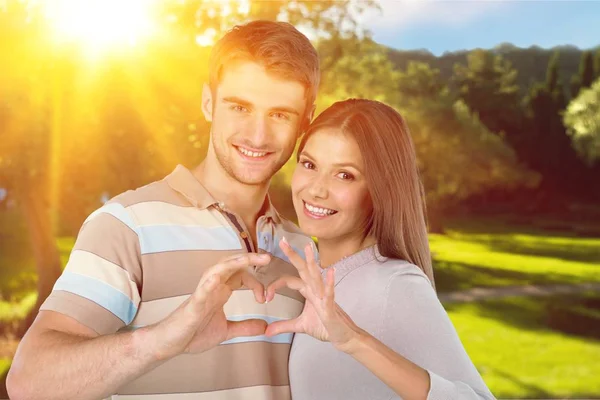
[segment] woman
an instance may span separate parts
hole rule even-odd
[[[313,123],[300,143],[297,166],[292,181],[293,201],[301,230],[318,239],[320,266],[316,264],[313,248],[304,248],[307,262],[282,239],[279,245],[299,271],[300,278],[284,276],[267,287],[267,300],[274,298],[275,290],[284,286],[300,291],[307,300],[302,314],[296,319],[272,323],[267,329],[268,336],[296,331],[289,362],[290,383],[293,399],[389,399],[393,398],[442,400],[494,399],[464,349],[448,317],[436,296],[426,229],[425,206],[412,141],[404,119],[392,108],[376,101],[352,99],[336,103],[321,114]]]

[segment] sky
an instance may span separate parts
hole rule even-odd
[[[436,55],[440,55],[447,51],[452,51],[477,48],[491,48],[501,43],[509,42],[519,47],[528,47],[535,45],[545,48],[568,44],[587,49],[600,45],[600,0],[579,1],[575,0],[562,1],[540,0],[518,1],[510,0],[496,1],[482,0],[460,1],[439,0],[435,1],[417,0],[379,0],[383,13],[371,12],[361,18],[362,24],[372,32],[375,41],[393,48],[406,50],[413,49],[426,49]]]

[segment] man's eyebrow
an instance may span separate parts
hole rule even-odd
[[[248,107],[252,105],[252,103],[242,98],[234,96],[223,97],[222,101],[229,103],[233,103]]]
[[[222,99],[223,102],[230,103],[234,103],[248,108],[252,108],[252,103],[249,101],[239,97],[235,96],[227,96]],[[271,109],[272,112],[283,112],[292,114],[296,115],[300,115],[299,111],[292,107],[286,106],[280,105],[282,106],[276,106]]]
[[[272,108],[272,111],[277,112],[283,112],[293,114],[299,116],[300,114],[295,108],[284,106],[279,106]]]

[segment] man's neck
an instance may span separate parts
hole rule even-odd
[[[224,203],[225,208],[237,214],[248,225],[254,226],[254,224],[259,215],[269,188],[268,183],[260,185],[248,185],[241,183],[229,175],[220,165],[216,159],[213,160],[208,157],[200,165],[193,170],[193,174],[216,200]]]

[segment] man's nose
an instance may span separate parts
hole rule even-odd
[[[247,133],[247,137],[251,142],[253,147],[259,149],[267,145],[269,141],[270,131],[269,125],[266,117],[261,115],[257,115],[253,120],[253,124],[249,128]]]

